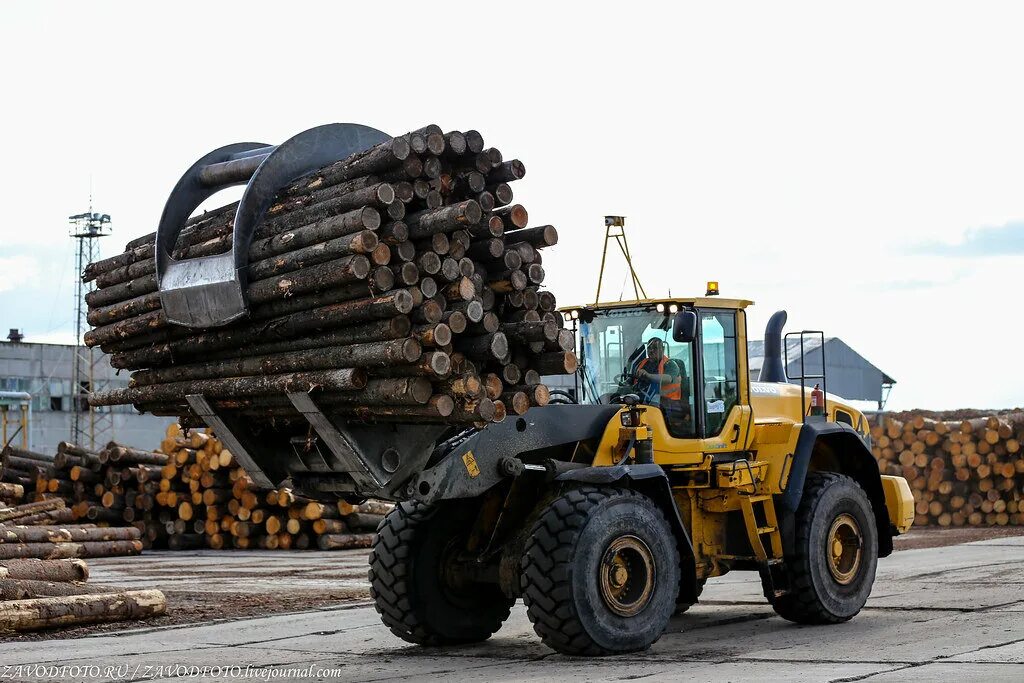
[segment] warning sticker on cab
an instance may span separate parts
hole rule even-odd
[[[472,451],[467,451],[462,457],[463,460],[468,473],[471,478],[476,478],[480,473],[478,465]]]

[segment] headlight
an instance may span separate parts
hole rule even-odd
[[[663,303],[657,303],[656,308],[657,312],[662,313],[665,311],[665,307]]]
[[[620,422],[622,427],[631,428],[636,428],[638,420],[634,420],[635,414],[630,411],[625,411],[620,414]]]

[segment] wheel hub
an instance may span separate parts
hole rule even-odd
[[[854,580],[860,567],[863,554],[863,537],[856,519],[848,513],[843,513],[834,520],[829,531],[827,543],[828,564],[830,572],[835,580],[842,585],[848,585]]]
[[[641,612],[650,601],[654,591],[656,576],[653,555],[644,541],[633,535],[623,535],[611,542],[606,550],[601,564],[599,582],[602,597],[605,603],[613,612],[622,616],[633,616]]]

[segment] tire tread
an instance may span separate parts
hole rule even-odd
[[[412,556],[411,548],[420,529],[436,514],[437,508],[417,501],[408,501],[399,504],[380,522],[370,554],[368,575],[371,596],[383,622],[393,634],[408,642],[430,646],[479,641],[484,640],[497,631],[510,614],[510,604],[499,617],[487,623],[481,623],[479,637],[474,639],[453,638],[437,631],[428,624],[414,604],[410,571]]]
[[[809,535],[811,527],[811,518],[818,500],[830,487],[847,482],[860,489],[859,484],[849,476],[830,472],[809,472],[806,478],[804,491],[796,520],[796,539],[794,556],[787,559],[790,587],[789,593],[773,601],[772,605],[777,614],[790,621],[803,624],[833,624],[847,621],[853,616],[841,617],[833,614],[820,602],[812,581]]]
[[[522,557],[521,570],[521,586],[528,616],[543,643],[563,654],[586,656],[597,656],[614,653],[596,644],[587,633],[573,602],[571,567],[576,540],[589,520],[591,511],[603,503],[618,497],[631,497],[647,500],[642,494],[626,489],[589,487],[585,486],[569,490],[550,504],[534,525]]]

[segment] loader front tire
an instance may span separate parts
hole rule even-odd
[[[675,609],[680,579],[680,562],[675,537],[663,513],[650,498],[633,491],[613,488],[580,487],[566,492],[543,511],[531,531],[521,562],[521,585],[529,619],[544,643],[562,654],[592,656],[627,653],[646,649],[660,637]]]
[[[787,620],[803,624],[826,624],[847,621],[858,613],[864,605],[872,589],[878,560],[878,541],[874,514],[869,499],[858,483],[848,476],[827,472],[812,472],[807,475],[802,499],[796,515],[794,552],[786,561],[790,592],[772,601],[775,611]]]
[[[452,585],[445,567],[464,541],[475,512],[460,501],[429,505],[416,501],[399,503],[380,523],[370,555],[370,592],[383,622],[397,636],[408,642],[429,646],[474,643],[484,641],[497,631],[508,617],[513,600],[505,596],[495,584]]]

